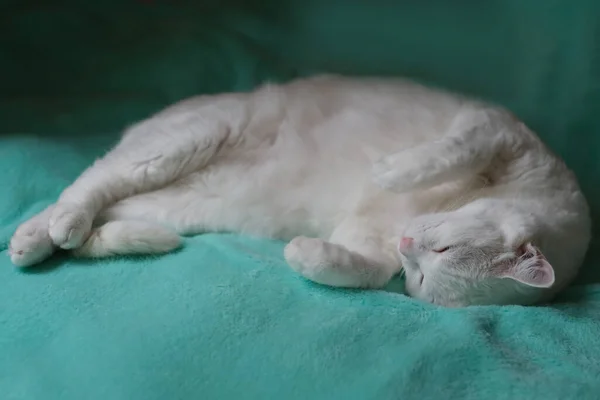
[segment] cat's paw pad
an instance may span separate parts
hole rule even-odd
[[[24,267],[33,265],[42,261],[49,257],[54,252],[54,245],[48,233],[47,224],[41,225],[39,223],[33,224],[26,222],[17,229],[10,242],[8,253],[13,264],[19,267]]]
[[[52,240],[55,245],[64,249],[74,249],[80,247],[87,238],[91,230],[93,220],[93,216],[89,212],[83,208],[74,204],[64,203],[57,203],[49,220],[49,234]]]

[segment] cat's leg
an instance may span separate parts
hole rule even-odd
[[[234,98],[233,103],[212,103],[206,106],[180,113],[174,112],[164,117],[155,117],[136,125],[127,132],[120,143],[110,152],[85,171],[74,183],[62,192],[49,221],[49,234],[56,246],[66,249],[73,249],[81,245],[89,234],[94,219],[99,211],[121,199],[140,193],[150,191],[164,186],[184,176],[205,166],[216,153],[226,144],[238,140],[240,130],[238,126],[243,118],[238,103]]]
[[[399,192],[428,188],[435,185],[481,173],[492,163],[498,154],[514,136],[510,133],[519,128],[516,125],[517,121],[507,113],[500,110],[490,109],[470,109],[462,112],[455,117],[447,133],[439,140],[422,144],[385,157],[373,165],[372,175],[375,182],[383,188]]]
[[[95,223],[100,225],[106,222],[128,220],[153,222],[169,227],[180,235],[190,235],[225,230],[238,230],[237,213],[233,212],[227,207],[227,203],[223,197],[216,194],[202,182],[197,176],[203,173],[194,173],[184,179],[161,189],[128,197],[108,207],[99,213]]]
[[[79,257],[103,257],[121,254],[156,254],[165,253],[180,246],[181,242],[178,234],[195,233],[205,227],[215,228],[214,223],[220,221],[217,211],[222,202],[210,196],[203,197],[201,193],[193,193],[183,184],[173,184],[165,188],[127,198],[102,211],[94,221],[94,227],[81,245],[74,249],[73,255]],[[11,239],[9,247],[9,255],[13,264],[20,267],[30,266],[39,263],[51,256],[56,249],[49,233],[49,221],[56,206],[52,205],[19,226]]]
[[[145,254],[162,254],[167,253],[180,247],[182,243],[181,238],[176,232],[160,224],[145,221],[115,220],[95,227],[82,245],[71,252],[75,257],[96,258],[118,255]]]
[[[48,228],[48,222],[53,209],[53,205],[44,210],[23,223],[17,229],[10,240],[9,249],[9,255],[13,264],[20,267],[26,267],[40,262],[49,257],[54,252],[55,247],[49,235]]]
[[[394,275],[400,271],[401,265],[394,255],[389,253],[389,247],[384,243],[386,239],[375,232],[367,229],[357,221],[349,220],[336,229],[329,241],[316,238],[296,237],[286,247],[284,253],[287,263],[296,271],[308,279],[321,284],[338,287],[359,288],[379,288],[385,286]]]

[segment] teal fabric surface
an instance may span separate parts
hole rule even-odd
[[[280,80],[321,71],[357,74],[402,75],[490,99],[507,106],[534,128],[578,173],[597,220],[600,203],[600,24],[600,4],[593,1],[542,1],[498,0],[476,3],[461,1],[284,1],[158,2],[111,1],[83,6],[74,1],[44,2],[0,0],[0,173],[0,400],[109,399],[113,400],[204,399],[597,399],[600,395],[600,277],[597,234],[580,280],[553,304],[539,307],[477,307],[451,310],[423,304],[402,295],[399,280],[383,291],[351,291],[321,287],[296,276],[282,261],[282,243],[234,235],[212,234],[188,238],[183,250],[160,258],[148,257],[94,261],[74,260],[60,254],[37,268],[16,271],[6,256],[7,241],[18,224],[51,202],[80,171],[116,141],[123,126],[185,96],[231,90],[248,90],[266,79]]]

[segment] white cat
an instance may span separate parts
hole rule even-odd
[[[57,247],[74,250],[75,255],[97,257],[119,254],[168,252],[180,245],[180,236],[210,231],[230,231],[275,238],[292,239],[285,249],[285,257],[292,268],[310,280],[331,286],[380,288],[404,267],[407,293],[419,299],[448,307],[476,304],[529,304],[548,299],[575,278],[590,240],[589,209],[573,174],[528,128],[503,109],[401,80],[356,79],[332,76],[321,76],[280,85],[266,85],[252,92],[196,97],[177,104],[128,129],[120,143],[103,158],[98,160],[61,194],[58,202],[19,227],[11,241],[10,253],[13,264],[26,267],[46,259]]]

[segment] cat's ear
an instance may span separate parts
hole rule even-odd
[[[496,271],[496,276],[500,278],[509,278],[532,287],[541,288],[551,288],[555,281],[555,274],[553,268],[541,252],[539,248],[530,243],[526,243],[518,247],[516,253],[518,258],[509,262],[502,263]]]

